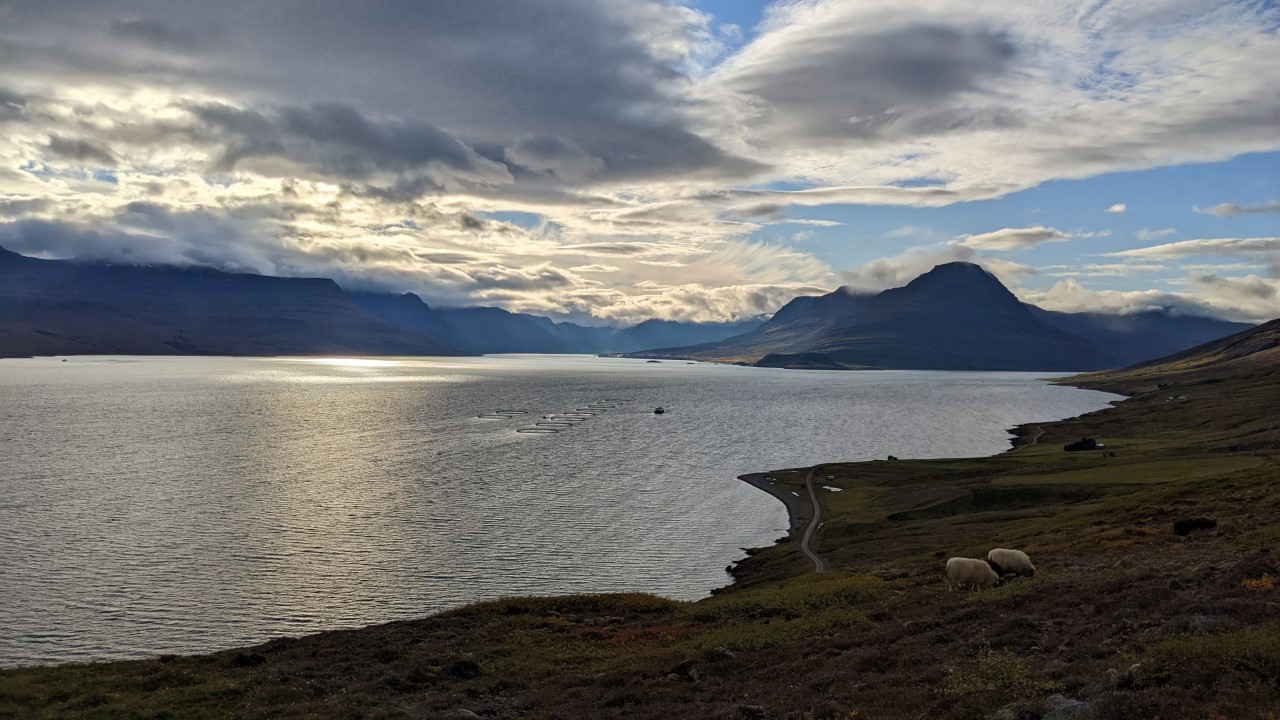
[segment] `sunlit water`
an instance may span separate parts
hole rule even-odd
[[[734,478],[745,472],[882,456],[931,457],[996,453],[1008,447],[1006,428],[1018,423],[1067,417],[1102,407],[1113,396],[1048,385],[1029,373],[858,372],[794,371],[572,356],[502,356],[485,358],[335,361],[213,358],[81,358],[0,361],[0,665],[202,652],[291,635],[419,616],[476,600],[518,594],[639,591],[692,600],[729,581],[723,569],[747,547],[767,545],[786,531],[783,505]],[[538,426],[539,415],[582,412],[558,425]],[[482,419],[479,415],[518,408],[526,417]],[[520,433],[535,426],[563,432]]]

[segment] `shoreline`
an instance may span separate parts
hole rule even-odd
[[[738,476],[738,479],[772,496],[783,504],[788,512],[789,524],[788,537],[802,528],[812,516],[812,510],[802,497],[795,494],[770,482],[769,477],[776,473],[762,472],[755,472]],[[781,472],[798,472],[804,469],[789,469]]]
[[[770,481],[771,477],[785,473],[805,473],[821,464],[763,472],[753,472],[737,476],[737,479],[768,494],[783,504],[787,510],[789,523],[787,539],[791,539],[806,526],[813,516],[813,508],[805,498]],[[1006,430],[1010,447],[990,456],[960,457],[955,460],[971,460],[998,456],[1036,443],[1043,432],[1043,425],[1071,420],[1079,415],[1046,422],[1031,422],[1020,424]],[[1038,433],[1032,442],[1026,442],[1025,438],[1032,434],[1031,428],[1036,428]],[[1123,400],[1111,401],[1111,408],[1103,408],[1094,412],[1101,412],[1113,408],[1125,399],[1122,395]],[[743,548],[750,556],[764,549],[760,548]],[[1082,386],[1062,382],[1055,383],[1083,389],[1088,389]],[[739,579],[735,574],[730,585],[737,583]],[[869,461],[850,461],[855,463]]]

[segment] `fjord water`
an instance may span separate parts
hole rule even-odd
[[[934,457],[992,454],[1008,448],[1007,428],[1018,423],[1063,418],[1104,407],[1113,396],[1046,384],[1034,373],[854,372],[799,371],[572,356],[498,356],[494,357],[345,360],[202,358],[92,358],[4,360],[0,369],[0,666],[202,652],[292,635],[415,617],[481,599],[520,594],[641,591],[694,600],[729,581],[723,569],[747,547],[767,545],[785,532],[787,520],[782,504],[734,478],[745,472],[885,456]],[[537,417],[603,403],[617,407],[559,425],[534,426]],[[507,409],[528,409],[529,418],[483,419],[479,415]],[[536,426],[562,432],[520,433]]]

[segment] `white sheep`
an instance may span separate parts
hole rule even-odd
[[[1035,567],[1026,553],[1017,549],[996,548],[988,552],[987,559],[995,571],[1002,576],[1007,574],[1035,576]]]
[[[964,587],[971,587],[975,589],[985,589],[1001,584],[1000,577],[986,561],[980,559],[953,557],[946,562],[946,571],[949,588]]]

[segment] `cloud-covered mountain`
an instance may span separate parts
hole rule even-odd
[[[397,355],[443,355],[505,353],[606,353],[634,351],[662,345],[710,342],[754,329],[760,323],[682,323],[650,321],[628,328],[586,327],[491,307],[433,309],[412,294],[346,293],[331,279],[270,277],[191,267],[116,265],[87,261],[55,261],[27,257],[0,248],[0,357],[65,354],[322,355],[327,354]]]
[[[30,258],[0,248],[0,357],[66,354],[321,355],[325,354],[458,355],[458,350],[380,319],[353,303],[331,279],[285,278],[225,273],[207,268],[115,265]]]
[[[1022,303],[991,274],[972,263],[956,262],[939,265],[901,287],[861,296],[842,289],[824,296],[797,298],[757,330],[719,343],[657,351],[651,354],[754,363],[766,366],[824,368],[828,367],[958,370],[1092,370],[1118,366],[1159,356],[1238,331],[1248,325],[1162,313],[1148,313],[1129,317],[1082,313],[1074,314],[1050,312]]]

